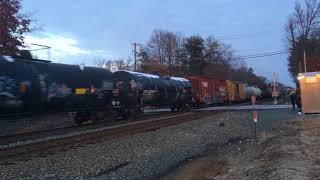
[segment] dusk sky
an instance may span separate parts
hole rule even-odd
[[[231,45],[238,55],[248,55],[273,51],[286,50],[286,44],[284,38],[284,27],[289,15],[293,12],[295,0],[199,0],[195,1],[177,0],[95,0],[91,1],[85,0],[57,0],[53,1],[35,0],[23,0],[23,11],[33,13],[32,19],[37,20],[36,25],[41,26],[43,30],[30,34],[26,39],[26,43],[37,43],[51,46],[51,61],[73,64],[83,63],[90,65],[88,58],[96,56],[102,56],[108,58],[126,58],[132,55],[132,47],[131,43],[136,42],[143,44],[147,42],[154,29],[161,29],[181,33],[186,36],[197,34],[205,37],[211,35],[220,41]],[[279,81],[289,85],[293,85],[292,80],[287,70],[287,54],[246,60],[248,66],[253,68],[256,74],[262,75],[271,80],[274,70],[278,75]],[[48,58],[44,51],[37,54],[41,58]]]

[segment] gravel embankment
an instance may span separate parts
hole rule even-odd
[[[238,179],[249,180],[272,179],[319,179],[320,159],[319,157],[320,153],[319,149],[320,145],[320,115],[310,115],[300,116],[290,110],[273,110],[271,111],[262,111],[258,112],[260,119],[258,129],[258,144],[237,139],[232,142],[206,152],[202,157],[194,159],[172,172],[168,174],[164,177],[165,180],[192,179]]]
[[[0,136],[5,136],[9,135],[26,133],[38,131],[58,128],[72,126],[74,125],[73,119],[73,115],[70,115],[62,114],[60,115],[44,116],[29,118],[7,119],[1,119],[0,122]],[[59,118],[59,121],[55,120]]]
[[[182,163],[200,155],[211,146],[215,145],[224,144],[230,140],[239,137],[248,137],[250,133],[242,124],[248,125],[250,122],[249,112],[227,112],[209,117],[157,130],[134,135],[95,144],[85,144],[81,147],[62,152],[56,152],[45,157],[34,157],[26,161],[13,162],[11,165],[5,164],[0,165],[0,179],[103,179],[148,179],[160,177],[178,166]]]

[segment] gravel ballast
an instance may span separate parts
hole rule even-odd
[[[249,137],[252,133],[244,125],[250,124],[250,112],[224,112],[216,115],[169,127],[112,140],[94,144],[84,144],[83,147],[78,147],[65,151],[58,152],[42,157],[33,157],[25,161],[13,162],[13,164],[4,164],[0,165],[0,178],[3,179],[147,179],[158,178],[174,169],[184,162],[201,155],[205,151],[212,146],[218,146],[226,143],[231,139],[239,137]]]

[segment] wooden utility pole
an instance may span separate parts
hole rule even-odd
[[[136,62],[137,50],[136,52],[137,43],[134,43],[132,44],[133,46],[134,60],[134,71],[138,70],[136,68]]]
[[[306,59],[306,53],[304,49],[304,72],[307,72],[307,68]]]
[[[278,93],[276,88],[276,84],[277,78],[276,79],[276,74],[274,71],[273,76],[273,93],[272,94],[274,98],[274,104],[277,104],[277,95],[278,97],[277,93]]]

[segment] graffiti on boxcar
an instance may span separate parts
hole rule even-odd
[[[226,88],[224,86],[220,86],[219,88],[219,92],[220,96],[226,96]]]
[[[18,95],[19,91],[19,87],[18,84],[15,79],[12,78],[7,76],[3,76],[1,77],[0,78],[0,106],[9,108],[12,107],[18,107],[22,105],[23,104],[22,100],[19,99]]]
[[[56,98],[64,98],[72,94],[72,89],[67,87],[65,84],[59,84],[55,82],[51,82],[53,83],[50,83],[48,93],[48,101],[49,101]]]
[[[47,81],[46,80],[48,76],[47,74],[40,74],[39,77],[39,79],[41,91],[43,95],[46,94],[47,90],[47,82],[46,84]]]

